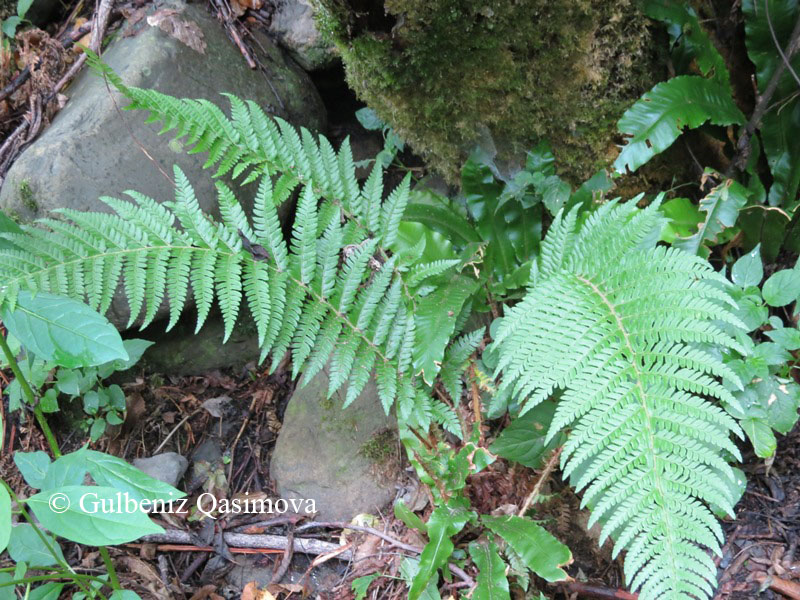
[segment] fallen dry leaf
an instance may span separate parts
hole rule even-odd
[[[242,591],[241,600],[275,600],[275,597],[270,592],[265,589],[259,589],[255,581],[252,581],[247,584]]]
[[[205,54],[206,43],[204,39],[203,32],[195,22],[189,20],[179,19],[177,10],[171,9],[160,9],[153,14],[147,17],[147,23],[151,26],[157,27],[169,35],[177,39],[189,47],[202,54]]]
[[[202,403],[202,407],[212,416],[216,418],[222,418],[222,408],[232,401],[231,396],[224,395],[213,398],[207,400]]]

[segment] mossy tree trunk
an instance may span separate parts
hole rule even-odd
[[[351,88],[451,181],[474,145],[495,146],[500,160],[520,161],[524,151],[543,138],[552,143],[562,174],[577,182],[611,162],[616,154],[615,123],[626,107],[665,75],[649,22],[632,0],[366,0],[317,0],[319,21],[340,49]]]

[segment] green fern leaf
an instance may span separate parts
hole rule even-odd
[[[647,162],[655,155],[667,149],[679,136],[684,128],[696,128],[708,121],[716,125],[741,124],[745,122],[744,116],[736,106],[727,90],[717,82],[697,76],[685,75],[658,84],[625,112],[618,124],[619,131],[629,137],[614,165],[617,172],[634,171]]]
[[[677,249],[655,246],[662,223],[656,202],[642,212],[632,204],[608,203],[593,213],[581,228],[576,227],[574,215],[558,215],[544,244],[527,297],[505,314],[493,344],[500,356],[498,372],[503,377],[498,394],[510,390],[521,400],[525,411],[559,390],[563,390],[547,440],[567,426],[572,429],[562,455],[562,468],[578,489],[585,489],[583,502],[592,508],[590,523],[604,521],[602,536],[616,539],[615,552],[628,549],[625,567],[627,582],[644,599],[710,597],[716,570],[700,546],[719,552],[722,531],[707,505],[712,503],[732,513],[733,498],[724,478],[734,478],[723,456],[739,453],[728,437],[742,434],[737,424],[708,397],[735,404],[732,394],[715,379],[719,376],[738,386],[738,377],[717,359],[693,346],[698,340],[711,339],[725,347],[738,346],[715,322],[720,319],[743,328],[730,309],[734,304],[725,290],[726,282],[706,261]]]

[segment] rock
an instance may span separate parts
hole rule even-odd
[[[216,195],[211,172],[202,170],[205,154],[187,155],[178,141],[171,141],[169,136],[158,137],[159,124],[144,124],[146,116],[142,111],[120,111],[128,102],[116,92],[109,92],[103,79],[86,69],[66,92],[71,99],[40,137],[19,156],[7,175],[0,192],[0,210],[22,220],[47,216],[52,209],[66,207],[81,210],[109,210],[98,199],[102,195],[122,197],[124,191],[132,189],[162,201],[174,198],[173,185],[161,172],[171,175],[173,163],[180,166],[194,185],[201,208],[215,213]],[[206,98],[226,108],[227,102],[220,94],[226,91],[257,102],[268,112],[313,130],[323,130],[325,125],[325,108],[311,81],[298,65],[264,36],[257,39],[268,55],[259,58],[267,70],[266,74],[248,68],[239,51],[227,38],[223,27],[200,5],[189,4],[176,18],[197,24],[206,48],[202,54],[156,27],[149,26],[147,16],[135,26],[142,29],[132,36],[119,35],[102,57],[129,85],[153,89],[179,97]],[[108,317],[117,325],[124,326],[129,312],[124,297],[118,293]],[[255,192],[256,183],[238,192],[239,199],[247,206]],[[142,146],[153,158],[152,162],[142,150]]]
[[[343,410],[344,393],[339,392],[327,401],[328,375],[324,369],[304,387],[297,389],[289,401],[271,461],[270,474],[275,481],[278,494],[283,498],[314,499],[320,520],[348,520],[360,513],[375,513],[394,499],[399,460],[395,419],[385,415],[377,394],[377,388],[371,379],[361,394],[350,406]]]
[[[312,71],[329,66],[336,60],[337,56],[334,46],[330,43],[324,40],[317,27],[314,18],[314,10],[308,0],[275,0],[269,30],[281,45],[289,51],[292,56],[305,70]]]
[[[174,452],[167,452],[147,458],[141,458],[133,460],[133,465],[148,475],[156,479],[177,488],[178,483],[188,468],[188,462],[186,458]]]
[[[220,316],[212,314],[199,332],[194,334],[196,314],[193,310],[188,310],[179,324],[169,332],[164,332],[164,323],[156,323],[145,330],[144,336],[155,342],[144,354],[141,362],[149,372],[157,372],[172,375],[198,375],[214,369],[243,367],[246,363],[258,359],[260,354],[257,335],[247,312],[243,309],[243,313],[227,342],[223,344],[224,326]]]

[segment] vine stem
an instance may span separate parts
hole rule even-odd
[[[31,387],[24,375],[8,343],[5,335],[0,335],[0,346],[16,379],[19,383],[26,400],[34,409],[35,416],[47,440],[51,450],[55,458],[59,458],[61,453],[54,435],[48,424],[43,412],[40,406],[36,402],[35,396]]]

